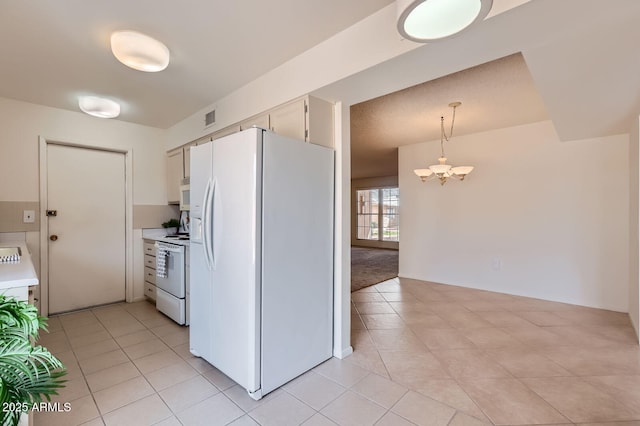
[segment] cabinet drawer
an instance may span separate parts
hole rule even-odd
[[[148,267],[144,267],[145,282],[146,282],[154,284],[156,283],[156,272],[155,270]]]
[[[145,255],[156,256],[156,249],[154,243],[150,242],[144,242],[144,253]]]
[[[145,255],[145,259],[144,261],[145,267],[147,267],[155,269],[156,267],[156,257],[147,255]]]
[[[144,287],[144,292],[145,296],[153,300],[156,300],[156,286],[147,282],[145,282]]]

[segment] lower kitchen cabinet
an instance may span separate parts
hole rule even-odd
[[[145,262],[144,273],[145,278],[144,287],[144,295],[149,299],[156,301],[156,263],[155,261],[156,257],[156,249],[153,240],[145,240],[143,245],[144,249],[144,264]]]

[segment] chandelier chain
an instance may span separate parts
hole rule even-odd
[[[452,106],[453,110],[450,130],[449,135],[446,134],[444,126],[444,117],[442,114],[441,119],[441,156],[445,158],[444,146],[444,142],[447,141],[448,143],[451,137],[452,139],[455,120],[455,117],[457,105],[454,106]]]

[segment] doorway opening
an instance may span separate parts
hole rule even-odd
[[[399,226],[400,217],[399,212],[400,202],[398,186],[388,186],[364,187],[380,180],[373,178],[364,182],[357,180],[352,181],[353,190],[354,216],[355,220],[352,224],[351,273],[351,291],[357,291],[363,288],[397,277],[399,266],[399,243],[400,239]]]

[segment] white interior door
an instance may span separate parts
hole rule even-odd
[[[51,144],[47,145],[47,211],[56,211],[55,215],[48,215],[48,257],[49,313],[58,313],[125,300],[126,243],[125,238],[125,155],[120,153]]]

